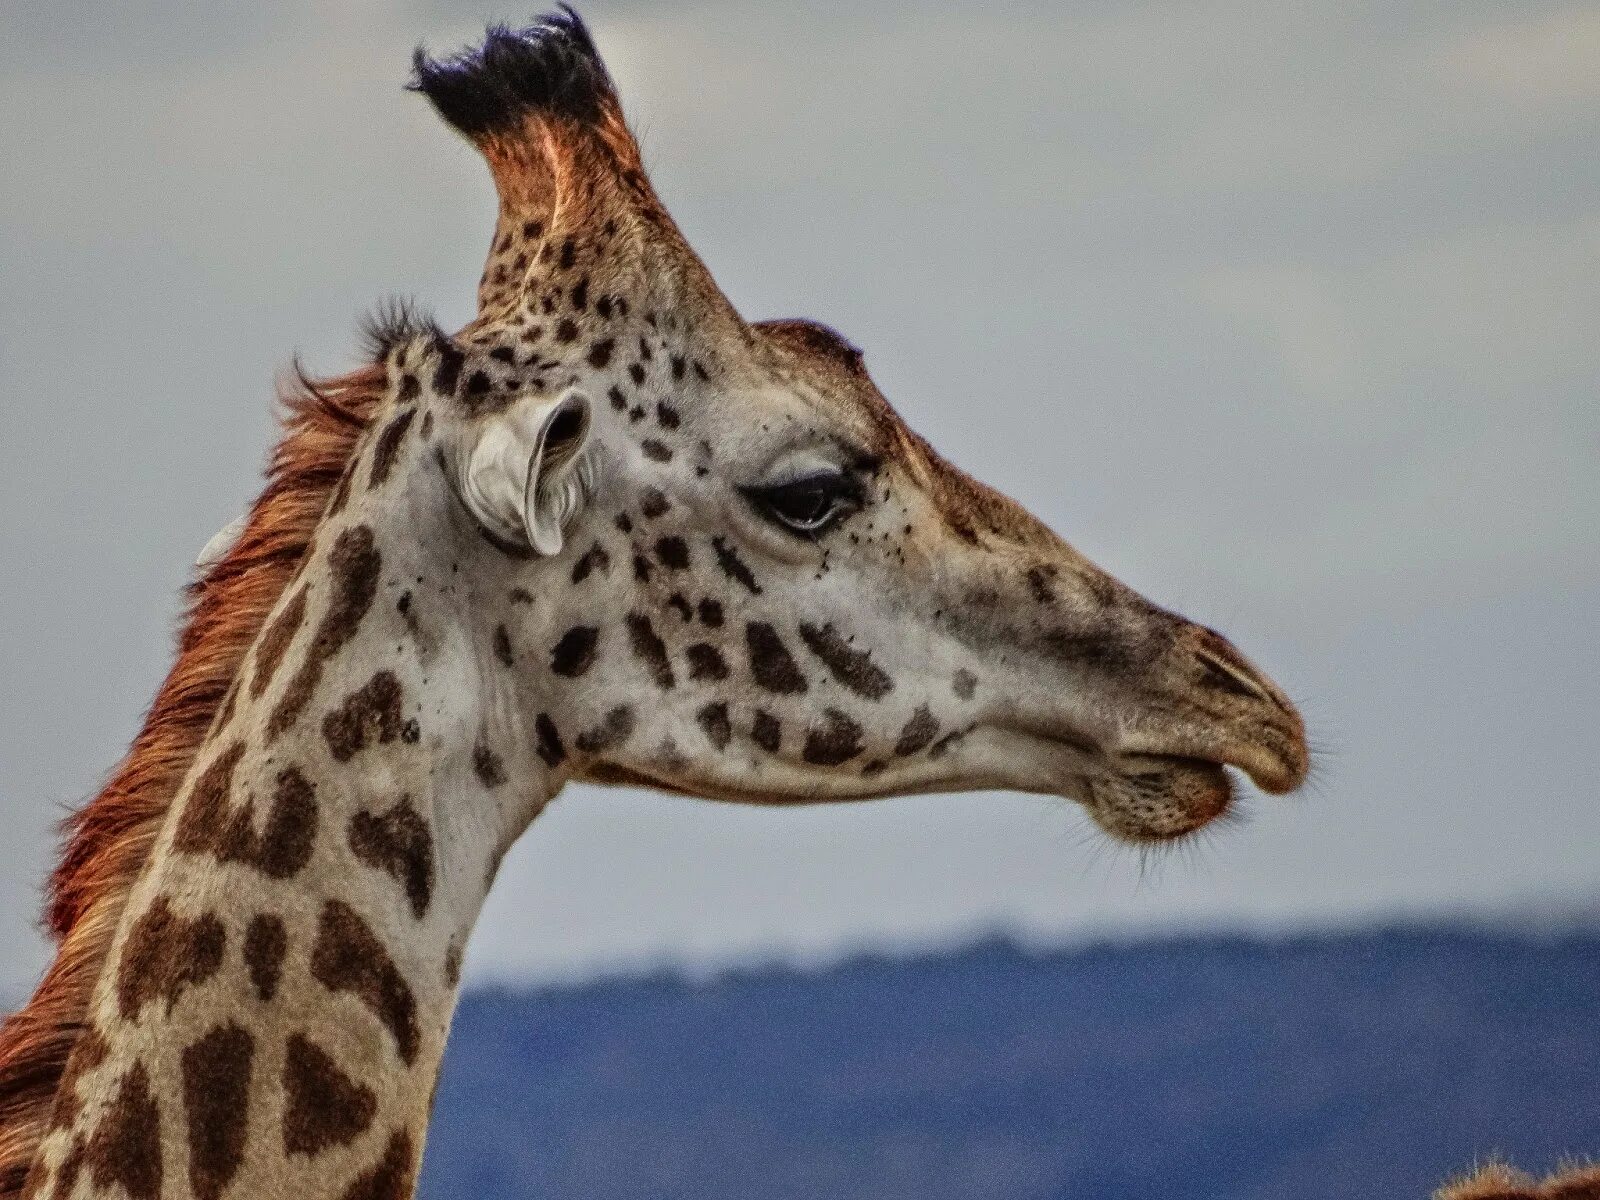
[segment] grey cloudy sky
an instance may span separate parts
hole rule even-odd
[[[628,792],[572,789],[509,857],[472,950],[475,977],[550,978],[646,960],[708,964],[757,952],[810,956],[1008,928],[1049,939],[1190,923],[1270,925],[1369,919],[1394,912],[1595,908],[1600,891],[1595,727],[1600,713],[1600,74],[1600,12],[1592,4],[1415,0],[1023,4],[593,3],[584,7],[621,86],[661,194],[746,316],[815,315],[847,331],[907,419],[964,466],[1022,500],[1087,553],[1150,596],[1225,629],[1302,701],[1323,754],[1318,787],[1303,799],[1252,802],[1249,820],[1142,877],[1137,859],[1104,850],[1070,806],[995,794],[807,811],[751,811]],[[177,590],[197,549],[250,498],[270,439],[270,379],[298,350],[315,371],[353,363],[357,317],[385,294],[416,295],[451,326],[467,319],[494,203],[485,169],[401,84],[415,42],[450,48],[511,11],[443,0],[120,5],[8,5],[0,69],[0,375],[7,453],[0,485],[0,817],[10,847],[0,879],[0,996],[27,986],[45,959],[30,923],[58,812],[92,792],[124,748],[168,661]]]

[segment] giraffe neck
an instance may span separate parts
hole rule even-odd
[[[411,1193],[456,993],[462,951],[503,852],[561,783],[539,759],[537,731],[516,728],[521,705],[510,703],[501,628],[481,629],[483,572],[429,556],[428,546],[460,546],[459,530],[419,528],[417,522],[452,520],[457,506],[426,495],[412,505],[390,498],[382,507],[354,501],[324,522],[304,568],[264,627],[131,895],[33,1172],[38,1195],[216,1199],[235,1196],[401,1200]]]

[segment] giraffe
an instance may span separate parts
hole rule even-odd
[[[1229,810],[1239,770],[1270,794],[1294,790],[1308,773],[1303,722],[1284,693],[1219,634],[1155,605],[1095,566],[1016,504],[957,470],[907,427],[873,386],[860,351],[827,327],[802,319],[748,323],[733,310],[659,203],[590,33],[570,8],[519,31],[495,26],[477,48],[443,59],[417,52],[413,85],[488,161],[500,204],[474,319],[453,335],[401,305],[370,323],[368,364],[339,379],[289,385],[285,434],[252,512],[205,555],[176,662],[127,758],[102,793],[72,819],[46,917],[61,946],[34,998],[0,1033],[0,1196],[396,1200],[411,1195],[469,933],[507,848],[569,781],[624,784],[733,802],[791,804],[998,787],[1076,800],[1109,836],[1138,844],[1181,838]]]

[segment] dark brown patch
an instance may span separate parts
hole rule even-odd
[[[677,571],[688,569],[690,565],[690,554],[688,546],[683,538],[675,536],[666,536],[657,540],[655,547],[656,556],[663,566],[670,570]]]
[[[657,403],[656,410],[657,420],[664,430],[677,430],[681,423],[681,416],[674,407],[663,401]]]
[[[484,787],[492,790],[504,784],[508,779],[501,756],[481,741],[474,746],[473,761],[474,772]]]
[[[1049,604],[1055,602],[1054,580],[1059,573],[1059,568],[1052,564],[1038,564],[1028,569],[1026,576],[1031,595],[1038,604]]]
[[[403,688],[393,672],[385,670],[377,673],[366,684],[349,694],[338,708],[325,715],[322,726],[324,738],[334,759],[346,763],[369,744],[383,744],[393,741],[399,734],[402,726]]]
[[[571,583],[576,584],[581,583],[593,572],[597,570],[608,575],[610,567],[610,557],[602,545],[597,541],[574,565],[571,575]]]
[[[396,805],[380,815],[364,809],[351,818],[348,829],[349,844],[358,861],[392,876],[404,889],[414,917],[421,920],[429,907],[434,880],[434,852],[429,824],[413,806],[409,797],[403,797]]]
[[[342,532],[329,555],[331,596],[302,665],[291,680],[268,723],[268,739],[275,737],[293,724],[311,698],[328,660],[350,640],[371,605],[376,593],[381,566],[381,556],[375,548],[371,528],[360,524]]]
[[[963,668],[956,671],[952,679],[952,691],[958,699],[967,700],[971,698],[974,693],[977,682],[976,676],[971,672]]]
[[[620,705],[610,710],[599,725],[580,733],[575,740],[578,748],[586,754],[597,754],[617,747],[631,737],[635,727],[634,709],[627,705]]]
[[[381,1159],[352,1182],[342,1195],[341,1200],[410,1200],[413,1190],[415,1167],[415,1148],[410,1135],[402,1130],[392,1134]]]
[[[75,1124],[81,1108],[81,1101],[76,1092],[78,1080],[104,1062],[109,1053],[109,1045],[98,1029],[91,1025],[84,1030],[71,1050],[57,1086],[54,1105],[51,1111],[50,1128],[70,1128]]]
[[[515,658],[511,643],[509,632],[504,624],[498,624],[494,631],[492,644],[495,656],[502,666],[509,668],[514,666]]]
[[[728,577],[738,583],[753,595],[760,595],[762,591],[753,574],[734,549],[720,537],[712,537],[712,544],[719,567]]]
[[[710,628],[720,628],[724,623],[724,612],[721,603],[714,599],[707,598],[701,600],[696,608],[700,621]]]
[[[571,678],[579,677],[589,670],[594,662],[599,632],[597,627],[580,625],[567,630],[551,650],[551,670],[556,674]]]
[[[118,1008],[123,1020],[136,1020],[146,1003],[164,999],[168,1015],[182,992],[212,979],[222,964],[226,941],[225,927],[215,914],[207,912],[189,921],[176,913],[165,896],[158,896],[131,926],[121,950],[116,981]]]
[[[694,610],[682,593],[674,592],[668,597],[667,602],[668,607],[678,614],[683,623],[690,623],[694,616]]]
[[[444,963],[443,976],[446,985],[450,988],[455,988],[460,984],[463,961],[463,952],[460,945],[452,942],[447,950]]]
[[[893,690],[893,682],[881,669],[871,662],[869,653],[854,649],[835,629],[831,623],[819,626],[803,622],[798,628],[807,648],[825,664],[835,679],[855,694],[871,700],[880,700]]]
[[[655,439],[646,438],[641,441],[640,446],[642,451],[647,458],[658,463],[666,463],[671,461],[673,457],[673,451],[663,443]]]
[[[752,726],[752,738],[760,748],[775,755],[781,747],[781,724],[778,719],[763,710],[756,710]]]
[[[259,697],[268,687],[293,639],[303,622],[306,608],[306,589],[303,584],[268,625],[257,644],[250,691],[252,697]]]
[[[631,647],[634,654],[647,668],[656,685],[664,691],[675,686],[675,678],[664,643],[655,630],[648,616],[634,611],[627,618]]]
[[[563,318],[558,324],[555,335],[557,340],[563,343],[570,343],[576,340],[579,335],[579,327],[571,318]]]
[[[720,651],[714,646],[708,643],[695,643],[690,646],[687,651],[691,679],[717,681],[727,678],[730,672],[727,664]]]
[[[823,724],[808,731],[802,752],[803,759],[809,763],[825,766],[837,766],[861,754],[863,748],[861,743],[862,729],[856,722],[840,710],[829,708],[823,711]]]
[[[603,339],[592,344],[588,353],[587,360],[590,366],[600,370],[604,368],[610,363],[614,347],[614,339]]]
[[[779,694],[801,694],[808,690],[807,682],[794,659],[772,625],[764,622],[749,622],[746,627],[746,642],[752,674],[757,684],[765,690]]]
[[[263,913],[253,917],[247,929],[242,953],[253,986],[261,1002],[270,1002],[275,996],[281,976],[282,966],[287,950],[287,933],[283,920],[275,914]]]
[[[229,799],[233,772],[243,748],[237,743],[212,763],[197,781],[179,819],[173,846],[182,853],[211,854],[223,862],[243,862],[273,879],[287,879],[298,873],[310,859],[318,818],[314,789],[297,768],[290,766],[279,773],[274,796],[263,831],[258,836],[254,826],[254,804],[250,799],[230,808]]]
[[[285,1153],[313,1156],[331,1148],[348,1145],[370,1127],[377,1105],[373,1090],[346,1075],[329,1054],[300,1033],[288,1037],[282,1076],[283,1101],[282,1134]]]
[[[378,937],[354,910],[339,900],[329,900],[323,906],[311,959],[312,976],[332,992],[348,992],[369,1008],[392,1035],[401,1058],[409,1066],[415,1059],[420,1041],[415,998]]]
[[[465,363],[465,354],[452,344],[442,339],[437,339],[433,345],[439,361],[432,380],[432,390],[439,394],[453,397],[458,386],[461,372]]]
[[[641,495],[640,507],[642,515],[647,519],[655,519],[668,511],[671,506],[667,498],[660,490],[653,488],[645,488]]]
[[[925,749],[937,735],[939,730],[939,722],[932,714],[928,706],[924,705],[916,709],[903,728],[896,743],[894,752],[897,756],[906,757]]]
[[[566,760],[566,751],[558,729],[547,713],[539,713],[535,720],[536,751],[547,767],[553,769]]]
[[[732,732],[727,703],[713,702],[705,705],[698,712],[695,719],[717,751],[725,749],[731,738]]]
[[[122,1078],[116,1096],[102,1117],[86,1148],[85,1158],[94,1186],[102,1191],[117,1185],[123,1188],[130,1200],[157,1200],[161,1191],[163,1172],[160,1111],[151,1091],[148,1073],[142,1062],[136,1062]]]
[[[190,1184],[196,1200],[217,1200],[232,1181],[242,1163],[248,1134],[249,1092],[255,1045],[253,1037],[237,1023],[219,1025],[184,1050],[181,1057],[182,1092],[187,1124]]]
[[[393,467],[400,445],[416,415],[416,409],[406,409],[387,424],[376,440],[368,484],[369,489],[381,486],[387,479]]]

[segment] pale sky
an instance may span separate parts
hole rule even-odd
[[[468,960],[473,979],[547,980],[662,961],[701,968],[757,954],[822,959],[854,947],[948,942],[998,928],[1049,941],[1176,926],[1335,924],[1406,913],[1600,910],[1600,821],[1595,762],[1600,693],[1600,11],[1590,4],[1410,0],[983,4],[593,3],[586,5],[665,202],[746,317],[813,315],[845,331],[906,419],[964,467],[1021,500],[1101,564],[1158,601],[1223,628],[1301,701],[1323,755],[1305,798],[1252,801],[1249,820],[1149,869],[1103,844],[1070,804],[994,794],[801,811],[744,810],[631,792],[573,788],[509,856]],[[9,848],[0,882],[0,997],[21,995],[46,960],[31,923],[58,813],[92,793],[125,747],[168,662],[179,588],[197,551],[254,493],[271,436],[271,378],[297,351],[314,371],[353,365],[358,318],[385,295],[415,295],[451,327],[467,319],[494,211],[487,171],[402,84],[414,43],[449,49],[525,12],[438,0],[119,6],[57,0],[8,8],[0,61],[0,380],[8,422],[0,490],[0,815]]]

